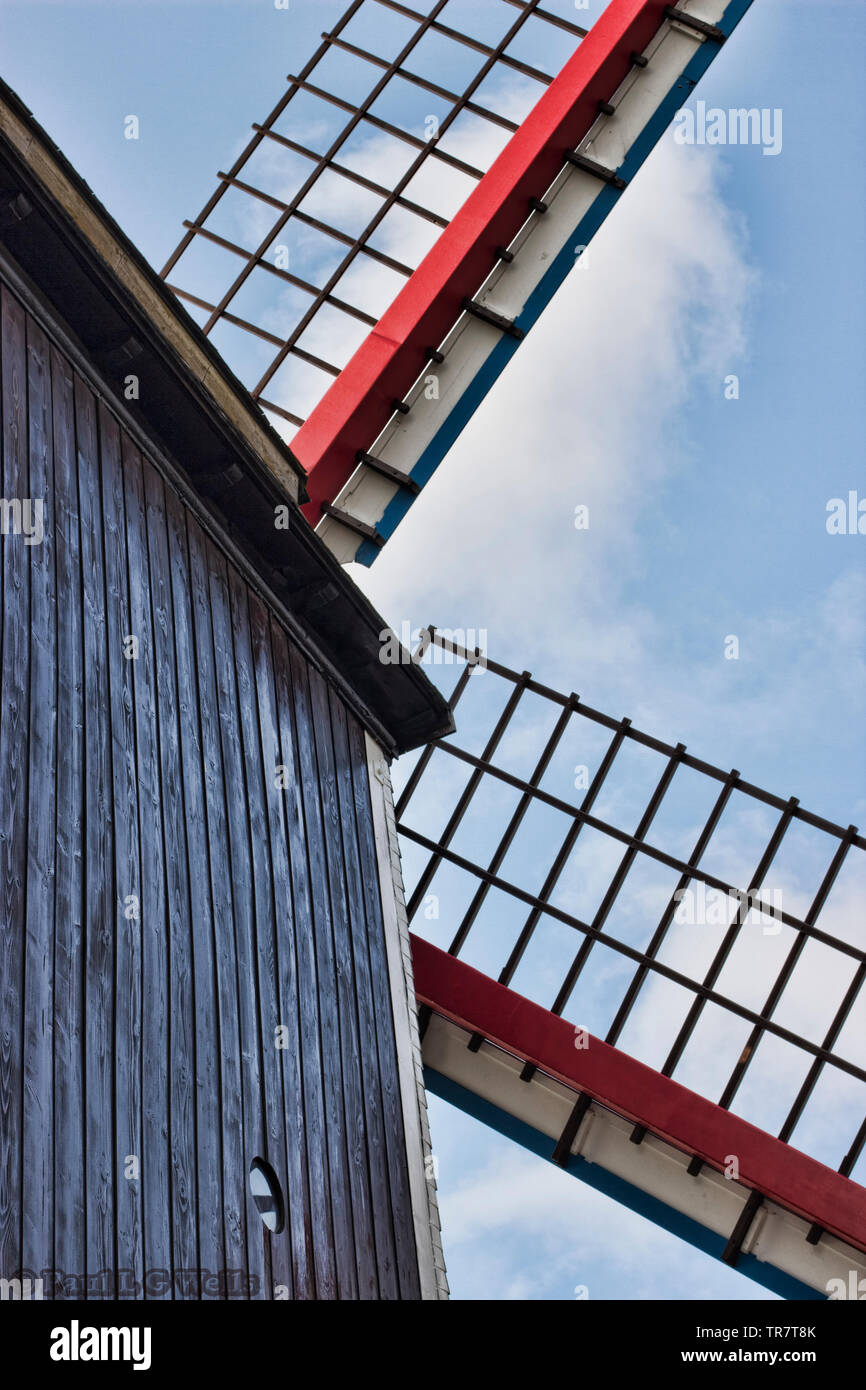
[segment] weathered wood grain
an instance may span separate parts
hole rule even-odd
[[[208,521],[125,428],[110,402],[51,343],[50,323],[40,324],[4,287],[0,307],[3,497],[44,499],[45,533],[39,546],[5,534],[0,567],[0,1276],[50,1271],[46,1296],[103,1298],[121,1270],[120,1298],[416,1298],[419,1293],[379,887],[362,731],[317,667],[298,650],[266,600],[243,577]],[[282,1189],[285,1229],[267,1232],[250,1193],[249,1170],[256,1156],[270,1162]]]
[[[51,511],[45,510],[53,501],[52,425],[50,347],[44,332],[30,319],[27,323],[27,382],[29,475],[27,496],[43,507],[43,536],[30,555],[31,589],[28,802],[27,911],[24,972],[23,1111],[22,1265],[36,1274],[53,1267],[54,1152],[53,1095],[53,1011],[56,724],[56,592]],[[45,1293],[50,1298],[52,1285],[46,1280]]]
[[[84,800],[84,733],[80,531],[75,439],[73,373],[67,361],[53,348],[51,354],[54,463],[53,513],[58,596],[57,623],[57,731],[54,986],[54,1114],[55,1136],[54,1179],[54,1265],[59,1297],[77,1298],[85,1273],[84,1072],[83,883],[82,847]]]
[[[141,885],[133,671],[135,658],[131,637],[124,483],[120,428],[104,402],[99,403],[99,419],[108,650],[108,699],[111,734],[114,843],[114,884],[112,924],[115,943],[115,1152],[116,1174],[115,1196],[117,1268],[130,1273],[123,1276],[121,1294],[143,1281],[142,1188],[140,1172],[142,1092],[141,1017],[142,966],[141,955]]]

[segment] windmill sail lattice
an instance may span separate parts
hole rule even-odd
[[[227,335],[218,345],[258,399],[292,435],[292,447],[308,473],[307,517],[340,560],[371,564],[752,1],[688,0],[676,7],[656,0],[613,0],[588,30],[536,0],[500,0],[480,8],[459,0],[438,0],[427,13],[389,0],[355,0],[252,138],[186,234],[162,273],[198,314],[206,332]],[[223,256],[223,294],[203,293],[185,275],[204,245]],[[259,208],[264,218],[244,244],[224,230],[230,197]],[[315,150],[299,132],[316,127],[327,111],[336,121]],[[406,27],[378,33],[375,17],[385,12]],[[460,56],[470,60],[462,86],[451,77]],[[533,55],[553,35],[546,68]],[[249,358],[251,341],[263,344],[259,361]],[[319,252],[327,242],[334,250],[327,267]],[[320,275],[298,270],[318,260]]]
[[[526,89],[519,104],[526,110],[553,79],[549,73],[505,51],[527,35],[530,20],[555,32],[561,62],[588,31],[540,6],[539,0],[493,0],[487,16],[465,16],[466,32],[448,20],[464,7],[440,0],[426,14],[394,0],[354,0],[298,75],[290,75],[288,89],[254,134],[195,220],[185,223],[187,231],[161,272],[178,295],[201,313],[207,333],[224,322],[273,347],[267,366],[247,383],[264,408],[293,427],[303,425],[305,402],[318,400],[342,366],[309,350],[304,343],[315,335],[316,318],[324,309],[336,310],[332,335],[342,351],[357,324],[374,327],[378,320],[352,290],[353,271],[365,262],[392,272],[391,287],[413,275],[418,251],[450,223],[440,204],[462,200],[485,170],[448,148],[471,145],[490,157],[519,127],[507,113],[498,74],[517,74]],[[273,292],[286,284],[300,291],[283,337],[244,317],[236,306],[256,270],[271,275]],[[234,255],[236,273],[213,304],[184,287],[184,273],[197,237]],[[250,250],[218,232],[220,206],[231,191],[273,212],[259,245]],[[275,262],[274,248],[301,231],[295,259],[307,265],[324,264],[328,251],[335,251],[335,263],[319,285]],[[368,35],[371,10],[390,15],[388,42],[397,49],[389,59],[351,39]],[[289,357],[315,369],[285,405],[270,396],[283,394],[276,376]],[[433,111],[419,130],[379,114],[382,109],[403,107],[415,91]],[[426,74],[440,71],[453,82],[454,50],[470,54],[473,60],[459,92]],[[428,164],[461,176],[443,188],[426,180],[433,196],[416,193]],[[347,70],[370,88],[355,102],[330,88],[344,86]],[[343,222],[337,226],[307,210],[317,202],[334,205]],[[310,149],[309,129],[322,131],[325,150]],[[405,247],[404,260],[382,248],[386,245]],[[370,207],[370,215],[358,226],[359,208]],[[383,165],[392,178],[383,183]]]
[[[866,838],[788,801],[586,704],[485,658],[485,733],[475,753],[455,736],[434,741],[421,753],[396,803],[397,826],[409,868],[406,885],[429,1088],[787,1297],[826,1296],[828,1279],[865,1266],[866,1191],[851,1178],[866,1146],[866,1072],[861,1036],[866,950],[844,904],[865,865]],[[478,657],[431,629],[433,651],[466,662],[450,697],[453,710],[469,688]],[[594,749],[582,795],[570,792],[568,751]],[[624,760],[628,785],[644,784],[646,804],[611,787]],[[527,702],[535,703],[529,727],[510,738]],[[726,877],[734,845],[743,880]],[[768,1114],[778,1115],[778,1138],[766,1133]]]

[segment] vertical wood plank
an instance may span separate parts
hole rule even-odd
[[[350,930],[339,799],[337,790],[328,687],[318,672],[310,671],[310,690],[319,777],[319,786],[332,914],[338,1009],[348,1186],[352,1215],[359,1298],[378,1299],[379,1288],[367,1149],[367,1121],[361,1075],[356,997],[357,985]]]
[[[128,584],[126,523],[120,428],[102,401],[98,416],[101,463],[108,649],[108,681],[106,696],[111,721],[114,848],[115,1019],[116,1189],[115,1195],[117,1270],[130,1272],[119,1277],[121,1297],[130,1297],[143,1280],[141,1175],[135,1170],[141,1159],[141,988],[141,892],[133,671],[136,658],[128,639],[132,636]]]
[[[21,1265],[21,1228],[24,964],[25,898],[27,819],[27,766],[30,599],[29,560],[22,533],[2,535],[2,657],[0,661],[0,861],[0,1136],[0,1276],[16,1277]],[[2,497],[22,503],[27,497],[27,374],[24,311],[16,299],[2,288],[2,343],[3,468]]]
[[[285,811],[286,789],[295,775],[294,766],[283,764],[277,720],[275,661],[271,650],[269,613],[263,602],[250,591],[250,625],[263,765],[267,789],[278,962],[278,1020],[286,1035],[286,1046],[279,1051],[283,1096],[282,1102],[285,1133],[288,1238],[291,1242],[294,1297],[300,1299],[315,1298],[315,1273],[313,1263],[313,1239],[308,1172],[306,1159],[297,966],[295,934],[296,930],[289,863],[290,850]]]
[[[306,1149],[315,1268],[316,1291],[318,1299],[334,1299],[337,1295],[337,1279],[327,1157],[324,1080],[312,900],[314,889],[306,847],[306,833],[300,749],[301,734],[297,722],[291,650],[284,630],[272,619],[271,632],[282,765],[288,770],[284,799],[293,895]]]
[[[22,1263],[37,1276],[53,1267],[54,1145],[53,1108],[53,1016],[56,741],[56,596],[53,535],[53,485],[50,354],[48,340],[36,323],[27,317],[27,341],[29,461],[28,495],[34,505],[42,501],[43,539],[28,548],[31,572],[28,855],[24,1017],[24,1072],[22,1230]],[[49,1275],[44,1284],[45,1296],[52,1297],[53,1278]]]
[[[219,1139],[221,1159],[221,1211],[223,1215],[225,1263],[212,1272],[224,1274],[227,1269],[247,1274],[246,1233],[246,1174],[244,1165],[240,1023],[238,1001],[237,962],[234,943],[233,896],[229,859],[225,780],[223,770],[211,605],[208,542],[198,523],[189,517],[188,532],[202,750],[210,884],[213,913],[211,942],[197,930],[195,966],[197,981],[213,970],[217,1005],[211,1019],[202,1019],[203,1028],[213,1023],[212,1046],[217,1049],[219,1089],[220,1126],[214,1137]],[[203,1293],[213,1292],[206,1282]]]
[[[352,945],[354,982],[359,1020],[359,1038],[367,1135],[367,1148],[381,1298],[392,1300],[400,1296],[391,1208],[389,1199],[388,1158],[378,1057],[375,1009],[364,903],[364,887],[358,840],[358,817],[366,812],[366,806],[356,804],[345,706],[332,689],[330,699],[339,817],[342,827],[347,890],[348,916]]]
[[[57,611],[57,757],[54,1008],[54,1058],[55,1188],[54,1261],[59,1297],[83,1298],[85,1269],[84,1074],[83,871],[82,858],[84,763],[83,654],[80,548],[80,527],[75,440],[73,373],[67,361],[53,348],[51,357],[54,452],[54,528],[58,594],[63,596]]]
[[[286,1153],[279,1052],[276,1031],[281,1022],[277,991],[279,969],[274,917],[270,823],[268,813],[269,787],[274,785],[274,769],[264,769],[249,619],[249,587],[233,567],[228,574],[234,644],[240,727],[243,754],[251,851],[248,871],[252,875],[254,906],[254,940],[257,989],[254,1004],[258,1027],[262,1093],[258,1102],[264,1113],[265,1146],[260,1155],[272,1165],[282,1188],[286,1189]],[[278,1235],[264,1234],[271,1255],[270,1286],[262,1291],[262,1296],[272,1299],[274,1284],[293,1292],[289,1237],[283,1232]]]
[[[367,929],[377,1035],[379,1043],[379,1063],[387,1141],[390,1196],[393,1215],[401,1299],[420,1299],[420,1284],[409,1186],[401,1101],[397,1068],[393,1018],[385,946],[379,882],[372,826],[372,815],[363,730],[355,719],[348,715],[348,728]]]
[[[259,1053],[259,1029],[256,993],[256,964],[253,885],[250,872],[251,850],[235,662],[228,569],[224,556],[210,543],[208,548],[216,675],[227,808],[229,855],[233,889],[234,943],[238,976],[243,1112],[243,1190],[250,1286],[258,1298],[265,1285],[265,1271],[262,1224],[250,1194],[247,1173],[252,1159],[263,1152],[265,1141]]]
[[[197,1222],[199,1268],[205,1273],[197,1297],[213,1297],[210,1277],[225,1269],[225,1244],[223,1231],[219,1093],[218,1038],[213,1034],[218,1016],[213,949],[213,920],[205,802],[200,706],[185,509],[172,489],[166,489],[166,509],[172,582],[173,626],[177,674],[183,795],[190,878],[190,914],[186,925],[189,938],[187,962],[190,972],[191,1018],[194,1028],[192,1043],[195,1061],[195,1106]],[[181,963],[173,955],[172,970]]]
[[[160,794],[165,855],[168,933],[167,948],[169,1028],[168,1127],[169,1133],[173,1279],[171,1297],[197,1297],[198,1248],[195,1214],[197,1208],[194,1115],[194,1008],[192,990],[189,881],[179,739],[178,694],[173,633],[172,579],[169,560],[163,479],[149,463],[144,463],[144,483],[157,693],[159,738]]]
[[[330,1181],[339,1299],[353,1299],[358,1297],[358,1288],[344,1118],[337,980],[322,812],[319,795],[319,781],[310,687],[317,677],[297,651],[291,653],[308,857],[313,888],[312,903],[321,1024],[322,1058],[326,1122],[326,1141]]]
[[[114,920],[112,782],[108,713],[105,700],[108,678],[99,450],[95,398],[82,379],[75,377],[75,406],[80,518],[83,607],[85,768],[84,916],[85,986],[86,1214],[88,1280],[97,1279],[92,1295],[106,1297],[99,1275],[114,1268]]]
[[[169,1008],[165,860],[163,841],[155,646],[150,601],[150,579],[142,460],[138,450],[125,435],[122,446],[128,538],[131,632],[139,640],[139,657],[133,664],[141,864],[142,1062],[142,1123],[140,1163],[144,1228],[143,1263],[148,1276],[144,1292],[145,1299],[171,1296],[163,1276],[149,1272],[172,1270],[171,1196],[169,1176],[168,1084],[169,1070],[168,1015]]]

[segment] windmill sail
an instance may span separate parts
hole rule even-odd
[[[449,700],[459,731],[424,748],[397,798],[396,815],[406,869],[407,904],[427,1089],[785,1298],[820,1298],[866,1273],[866,1215],[862,1186],[850,1179],[866,1146],[863,1048],[855,1015],[866,976],[866,953],[850,907],[865,866],[865,837],[714,765],[540,682],[483,657],[482,693],[476,695],[478,654],[430,628],[422,644],[435,658],[463,665]],[[587,759],[583,778],[571,779],[574,754]]]
[[[533,0],[500,0],[482,7],[440,0],[425,14],[393,0],[354,0],[252,138],[170,258],[162,273],[199,315],[206,333],[222,333],[219,348],[286,433],[308,474],[307,518],[340,560],[371,564],[752,1],[688,0],[675,7],[656,0],[613,0],[589,29]],[[222,295],[193,293],[184,271],[203,243],[223,255],[227,284]],[[247,246],[225,233],[229,196],[247,223]],[[548,70],[518,55],[536,51],[547,39]],[[375,25],[383,10],[391,17],[383,35]],[[250,204],[260,213],[255,232],[249,230]],[[320,149],[310,147],[312,129],[322,129]]]

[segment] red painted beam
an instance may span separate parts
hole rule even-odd
[[[474,295],[495,263],[496,248],[510,242],[529,214],[529,198],[542,195],[562,166],[565,152],[575,148],[598,116],[598,102],[609,98],[629,71],[631,52],[642,50],[662,24],[666,0],[612,0],[522,124],[293,439],[292,450],[308,472],[305,514],[313,526],[321,518],[323,502],[333,501],[356,467],[356,451],[368,448],[392,414],[394,398],[401,399],[425,366],[427,349],[438,345],[459,317],[463,297]]]
[[[590,1036],[588,1047],[576,1050],[574,1026],[429,943],[411,935],[417,1000],[468,1031],[477,1033],[569,1087],[585,1092],[613,1111],[642,1126],[679,1149],[723,1171],[727,1155],[737,1155],[741,1182],[806,1220],[818,1224],[860,1250],[866,1250],[866,1189],[821,1163],[599,1039]]]

